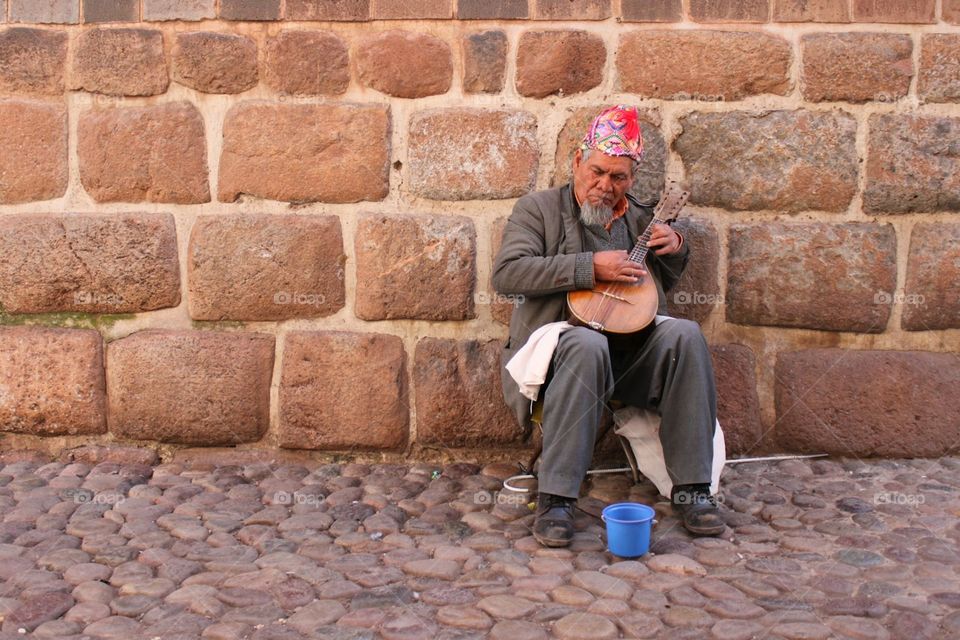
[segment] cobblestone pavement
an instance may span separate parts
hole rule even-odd
[[[0,604],[3,638],[302,639],[525,638],[650,638],[903,639],[960,637],[960,459],[868,462],[824,459],[735,465],[727,468],[722,488],[729,528],[722,538],[690,538],[647,482],[633,487],[625,474],[594,476],[581,505],[575,542],[570,549],[541,549],[529,534],[533,516],[523,496],[496,492],[511,466],[354,464],[205,466],[14,462],[0,469]],[[633,562],[606,553],[602,525],[593,515],[607,502],[627,499],[654,504],[659,512],[651,554]]]

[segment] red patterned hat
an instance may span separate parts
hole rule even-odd
[[[628,156],[635,161],[639,161],[643,152],[642,138],[638,122],[638,113],[636,107],[623,105],[619,105],[605,108],[593,121],[580,146],[582,150],[598,150],[607,155],[614,156]]]

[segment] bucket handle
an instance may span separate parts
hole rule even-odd
[[[658,520],[656,519],[652,519],[651,522],[651,527],[654,525],[658,524]],[[605,523],[607,522],[604,514],[601,514],[600,519]]]

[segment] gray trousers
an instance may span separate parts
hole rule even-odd
[[[576,327],[560,335],[543,398],[543,448],[538,476],[539,491],[567,497],[578,497],[581,484],[590,465],[598,428],[607,401],[614,398],[626,404],[655,411],[661,416],[660,436],[668,472],[674,484],[710,483],[713,454],[713,439],[717,414],[715,382],[709,349],[698,324],[688,320],[671,318],[648,330],[646,339],[626,344],[588,328]]]

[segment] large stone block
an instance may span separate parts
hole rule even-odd
[[[528,18],[528,0],[456,0],[457,12],[457,18],[464,20],[470,19],[493,20],[512,20]]]
[[[247,36],[208,32],[177,33],[173,54],[173,77],[179,83],[205,93],[226,94],[239,93],[254,87],[258,81],[256,41]]]
[[[345,297],[343,267],[345,260],[339,219],[333,216],[255,214],[234,214],[229,216],[211,215],[199,217],[191,233],[188,262],[191,318],[202,320],[280,320],[331,315],[344,306]]]
[[[499,30],[493,30],[468,34],[463,37],[463,61],[464,67],[463,88],[466,93],[498,93],[503,89],[506,66],[506,56],[509,44],[506,34]]]
[[[657,202],[665,184],[666,158],[666,144],[660,128],[660,115],[656,111],[640,110],[639,121],[644,149],[643,157],[636,167],[633,184],[630,191],[643,202]],[[592,121],[606,105],[598,105],[594,107],[585,107],[575,110],[568,118],[558,137],[554,174],[550,183],[554,186],[565,184],[571,180],[573,157]]]
[[[890,316],[892,300],[887,297],[896,285],[896,235],[893,226],[867,223],[823,224],[762,223],[734,225],[730,228],[726,320],[737,324],[781,326],[824,330],[875,333],[883,332]]]
[[[537,124],[535,116],[526,111],[451,108],[422,111],[412,114],[409,127],[408,160],[410,188],[418,196],[438,200],[500,199],[519,197],[532,189],[535,183],[540,149],[536,137]]]
[[[81,183],[93,199],[102,202],[159,202],[189,204],[210,202],[210,195],[203,119],[198,109],[190,103],[178,102],[139,107],[93,109],[81,113],[78,126],[78,151]]]
[[[143,0],[142,15],[144,21],[170,21],[174,20],[185,21],[197,21],[216,17],[216,0]]]
[[[749,454],[754,451],[763,438],[763,428],[760,412],[756,375],[756,357],[749,347],[738,344],[721,344],[710,347],[712,357],[717,388],[718,419],[724,432],[727,454]]]
[[[960,413],[960,361],[955,354],[908,351],[859,351],[844,349],[814,349],[780,354],[776,366],[775,402],[777,413],[776,435],[779,445],[788,451],[826,453],[845,456],[934,457],[956,453],[959,445],[957,417]]]
[[[621,0],[620,5],[621,17],[622,21],[649,22],[679,22],[683,20],[683,9],[681,0]]]
[[[177,306],[180,300],[178,256],[175,223],[171,214],[138,213],[134,214],[38,214],[32,213],[0,217],[0,305],[9,313],[79,312],[84,313],[130,313]]]
[[[912,41],[910,35],[878,33],[821,33],[802,36],[803,61],[801,74],[804,98],[811,101],[838,101],[861,102],[871,101],[892,102],[907,95],[913,74]]]
[[[517,56],[517,69],[516,86],[519,94],[529,97],[542,98],[552,95],[571,95],[584,92],[598,86],[602,82],[604,65],[606,61],[606,49],[601,37],[584,31],[526,31],[520,38]]]
[[[83,23],[136,22],[140,20],[140,0],[83,0]]]
[[[365,320],[401,319],[462,320],[474,317],[473,296],[476,274],[476,243],[473,223],[468,217],[444,215],[368,215],[360,218],[356,234],[355,247],[357,266],[356,316]]]
[[[960,131],[960,119],[940,117],[891,114],[874,114],[869,120],[868,150],[866,168],[866,185],[863,197],[863,209],[869,213],[895,213],[953,211],[960,211],[960,158],[954,143]]]
[[[106,431],[104,376],[102,339],[98,331],[29,327],[0,328],[0,429],[10,432],[47,436],[100,434]]]
[[[646,97],[684,100],[719,101],[739,100],[748,96],[764,94],[786,95],[790,89],[789,70],[792,55],[790,43],[781,37],[757,32],[642,30],[621,35],[616,61],[620,87],[624,92],[637,93]]]
[[[450,46],[443,39],[427,34],[396,30],[392,30],[367,38],[357,47],[356,60],[359,80],[364,85],[391,96],[406,98],[417,98],[447,93],[452,82],[453,70]]]
[[[286,20],[316,21],[364,21],[369,18],[370,10],[370,0],[286,0]],[[397,0],[389,0],[393,2]]]
[[[534,18],[540,20],[603,20],[611,17],[611,0],[534,0]]]
[[[265,63],[265,81],[276,90],[285,93],[299,95],[342,94],[347,90],[350,80],[348,45],[336,33],[326,31],[284,30],[267,41]]]
[[[30,93],[52,95],[62,94],[64,90],[64,73],[67,51],[67,34],[51,30],[20,27],[13,27],[0,31],[0,93]]]
[[[450,19],[453,15],[453,6],[451,0],[372,0],[370,8],[370,17],[375,20],[412,19]]]
[[[71,76],[71,88],[110,95],[147,96],[165,93],[169,83],[162,32],[155,30],[135,29],[96,28],[81,33],[75,40]]]
[[[954,24],[960,24],[960,0],[942,0],[942,16],[944,21]]]
[[[953,34],[923,34],[921,44],[920,68],[917,93],[925,102],[960,102],[960,36]]]
[[[690,0],[690,18],[697,22],[767,22],[769,15],[769,0]]]
[[[270,386],[274,359],[274,336],[265,334],[180,330],[144,330],[110,343],[107,349],[107,384],[109,404],[108,421],[110,432],[117,437],[173,443],[204,445],[234,445],[259,440],[268,427]]]
[[[64,106],[35,102],[0,100],[0,149],[4,150],[0,155],[0,204],[13,204],[31,201],[49,200],[63,196],[66,191],[68,179],[67,136],[67,115]]]
[[[681,233],[691,252],[689,261],[680,279],[670,291],[666,292],[668,310],[672,316],[693,320],[702,324],[716,306],[723,304],[723,297],[720,293],[718,276],[720,243],[717,229],[706,219],[687,216],[683,216],[674,225],[677,231]]]
[[[418,443],[457,447],[500,445],[518,441],[521,433],[515,418],[503,400],[500,377],[500,357],[502,346],[501,341],[454,340],[431,338],[423,338],[417,342],[414,369],[414,382],[417,416],[417,439]]]
[[[220,18],[224,20],[251,21],[273,21],[280,20],[282,16],[282,7],[281,0],[219,0],[220,12]]]
[[[270,199],[297,202],[320,202],[343,203],[383,199],[389,190],[390,116],[389,107],[342,104],[300,104],[280,105],[262,102],[236,104],[227,114],[224,126],[224,142],[220,161],[219,200],[230,203],[243,194]]]
[[[840,112],[797,111],[738,112],[716,113],[695,112],[680,119],[683,130],[674,143],[681,157],[691,187],[691,203],[737,210],[773,210],[787,212],[818,210],[839,212],[846,209],[857,190],[858,174],[858,158],[855,143],[857,124],[853,116]]]
[[[896,23],[934,23],[936,19],[936,0],[853,0],[853,10],[855,22]]]
[[[901,322],[904,329],[917,331],[941,329],[960,328],[960,224],[934,223],[916,223],[911,233],[910,249],[907,270],[903,314]]]
[[[407,442],[409,417],[405,354],[401,339],[396,336],[329,331],[319,332],[292,332],[286,336],[279,394],[280,409],[279,441],[280,447],[306,449],[397,449]]]
[[[773,0],[772,19],[779,22],[828,22],[845,23],[851,20],[849,0]]]
[[[21,22],[59,24],[75,24],[79,22],[80,12],[80,0],[9,0],[10,22]]]

